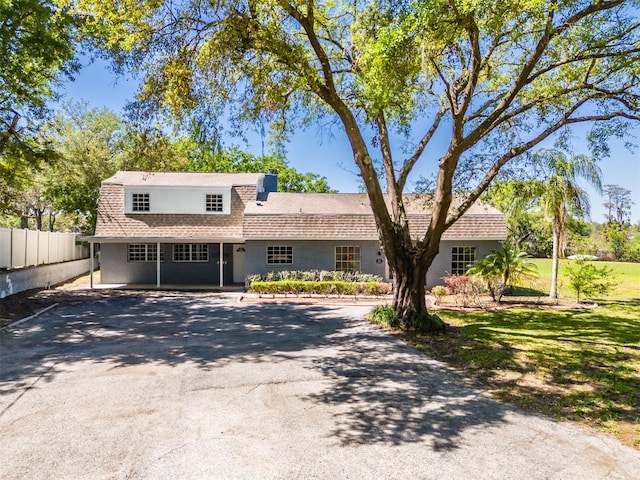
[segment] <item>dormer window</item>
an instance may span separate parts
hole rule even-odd
[[[192,214],[215,215],[229,215],[231,211],[231,187],[215,186],[157,185],[150,186],[125,186],[125,214],[143,215],[150,214]]]
[[[150,212],[150,193],[132,193],[132,212]]]
[[[223,212],[223,194],[206,194],[206,212]]]

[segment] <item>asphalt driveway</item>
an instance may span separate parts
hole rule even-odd
[[[362,320],[368,307],[337,306],[243,305],[230,296],[149,294],[60,306],[0,336],[0,476],[4,479],[138,479],[312,479],[389,479],[526,479],[633,479],[640,473],[640,454],[609,438],[574,425],[558,423],[491,400],[459,376]]]

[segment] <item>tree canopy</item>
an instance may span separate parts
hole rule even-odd
[[[50,160],[55,157],[55,152],[38,130],[46,110],[46,102],[54,96],[56,84],[62,76],[70,76],[77,68],[77,63],[74,59],[74,35],[76,19],[66,9],[59,6],[57,2],[46,0],[0,0],[0,57],[2,61],[0,74],[0,204],[12,186],[20,189],[25,179],[25,172],[43,160]]]
[[[566,127],[587,122],[593,126],[589,138],[594,151],[607,153],[606,140],[611,135],[621,135],[640,117],[638,95],[640,60],[638,2],[634,0],[500,0],[325,1],[299,0],[186,0],[178,2],[77,0],[78,10],[87,16],[87,27],[97,46],[112,55],[117,65],[130,68],[145,76],[139,99],[153,110],[169,113],[181,121],[189,117],[211,118],[213,112],[234,128],[247,122],[268,122],[276,133],[286,134],[303,123],[327,116],[346,132],[375,216],[384,250],[395,279],[394,306],[405,327],[426,310],[423,292],[425,272],[437,254],[442,234],[465,212],[499,174],[546,139],[566,140]],[[414,166],[425,162],[436,170],[432,206],[425,231],[411,233],[402,197]],[[404,156],[394,154],[391,132],[405,133]],[[384,174],[379,177],[375,161],[381,162]],[[444,148],[433,144],[445,137]],[[454,200],[454,191],[464,193]]]
[[[92,233],[95,227],[99,189],[102,181],[120,170],[147,170],[151,171],[176,170],[184,168],[186,161],[175,149],[170,139],[161,132],[147,129],[140,130],[124,121],[118,114],[105,108],[90,107],[87,102],[66,102],[44,130],[59,158],[49,169],[43,195],[51,203],[54,210],[75,214],[83,221],[81,228],[88,233]]]
[[[213,149],[207,149],[205,144],[199,144],[191,139],[180,139],[177,143],[180,150],[184,151],[189,160],[184,169],[191,171],[236,173],[240,172],[253,173],[262,173],[273,172],[278,174],[278,190],[285,192],[306,192],[327,193],[332,191],[325,177],[310,172],[302,173],[290,166],[284,157],[277,153],[273,153],[268,155],[256,156],[244,151],[237,147]]]
[[[44,213],[48,215],[50,229],[61,212],[66,214],[65,220],[77,221],[75,227],[92,234],[97,217],[97,203],[101,182],[121,170],[165,171],[240,172],[258,173],[271,171],[278,173],[279,191],[316,192],[331,192],[326,178],[313,173],[300,173],[277,153],[258,157],[242,151],[238,147],[226,148],[187,137],[175,138],[166,134],[160,128],[131,123],[109,109],[92,107],[85,101],[70,101],[62,104],[56,115],[42,128],[42,134],[56,153],[55,161],[37,168],[26,170],[21,182],[4,191],[6,200],[2,208],[4,212],[20,219],[21,228],[28,228],[28,218],[34,218],[37,228],[41,228]]]

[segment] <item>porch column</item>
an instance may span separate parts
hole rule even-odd
[[[94,289],[94,242],[90,242],[90,289]]]
[[[161,246],[160,242],[157,242],[156,246],[157,250],[156,251],[157,255],[156,264],[156,288],[160,288],[161,269],[161,255],[160,246]]]
[[[219,254],[220,260],[219,264],[220,284],[219,286],[222,287],[224,286],[223,278],[224,272],[224,264],[223,249],[223,245],[224,245],[222,241],[220,241]]]

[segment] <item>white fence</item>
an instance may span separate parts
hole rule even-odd
[[[76,233],[46,232],[34,230],[0,228],[0,268],[9,268],[9,269],[55,263],[88,258],[88,249],[81,245],[76,245]]]

